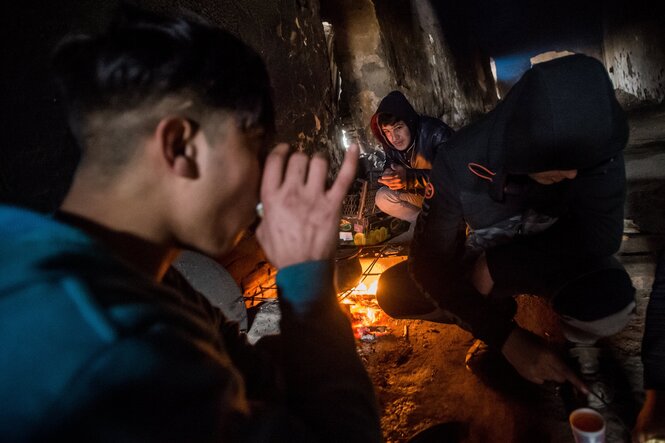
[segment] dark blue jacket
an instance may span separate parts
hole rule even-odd
[[[312,262],[285,268],[277,275],[282,313],[280,340],[272,346],[248,346],[236,327],[226,322],[223,315],[193,290],[178,291],[162,285],[128,267],[82,231],[31,212],[0,206],[0,438],[1,442],[86,441],[157,442],[268,441],[381,441],[380,431],[371,383],[356,353],[354,340],[348,320],[337,305],[330,262]]]

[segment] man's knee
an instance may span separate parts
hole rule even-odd
[[[621,331],[627,324],[633,316],[635,305],[634,297],[635,291],[629,276],[624,269],[608,269],[591,273],[580,278],[564,287],[557,295],[553,301],[554,308],[562,318],[564,333],[568,338],[578,342],[592,342],[599,338],[613,335]]]
[[[431,313],[437,309],[433,302],[422,293],[417,285],[408,272],[408,263],[404,261],[390,268],[383,272],[379,279],[377,291],[377,300],[381,308],[385,313],[394,318],[412,318],[417,317]]]
[[[377,192],[375,196],[375,205],[383,212],[394,217],[411,222],[415,222],[420,211],[420,206],[414,205],[410,194],[404,191],[392,190],[387,187],[382,187]]]
[[[396,204],[400,203],[399,195],[395,194],[399,191],[394,191],[389,188],[384,186],[378,189],[375,196],[375,204],[382,210]]]

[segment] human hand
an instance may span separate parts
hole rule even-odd
[[[330,189],[326,190],[326,180],[328,167],[327,160],[318,154],[310,160],[304,153],[294,153],[289,157],[287,144],[279,144],[267,158],[261,187],[261,200],[263,204],[264,216],[257,230],[257,237],[271,263],[279,269],[301,262],[329,259],[334,256],[342,201],[355,176],[359,151],[357,145],[352,145],[347,152],[337,178]]]
[[[488,268],[486,254],[483,252],[479,258],[475,262],[471,277],[471,282],[478,292],[486,296],[493,290],[494,282]]]
[[[547,381],[554,381],[560,383],[569,382],[584,394],[588,396],[589,390],[582,380],[568,367],[556,352],[548,347],[539,337],[517,326],[509,336],[502,348],[502,353],[522,377],[536,384],[541,384]]]
[[[402,189],[406,187],[406,170],[403,166],[391,164],[390,168],[385,170],[382,175],[378,180],[378,182],[388,187],[392,190],[397,190]]]
[[[633,433],[633,443],[645,443],[651,439],[658,439],[665,440],[665,391],[647,390],[645,402],[637,418],[636,424]]]

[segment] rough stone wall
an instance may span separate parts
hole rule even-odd
[[[467,41],[463,47],[464,53],[454,53],[448,42],[446,32],[430,0],[411,0],[417,20],[417,29],[421,29],[420,36],[420,43],[428,64],[428,70],[424,70],[418,82],[413,87],[421,86],[421,95],[427,97],[429,93],[436,104],[442,107],[444,112],[440,114],[431,114],[441,118],[455,128],[467,125],[481,114],[490,110],[496,103],[495,87],[488,60],[474,45]],[[431,88],[428,87],[427,78],[431,78]],[[466,40],[464,36],[458,36],[459,39]],[[417,58],[420,54],[414,54]]]
[[[462,62],[451,52],[439,19],[429,0],[397,0],[389,2],[366,0],[321,0],[322,16],[333,24],[336,34],[335,56],[342,75],[342,101],[349,107],[341,109],[346,127],[356,129],[359,140],[377,146],[368,129],[369,122],[381,99],[393,89],[402,90],[418,112],[440,118],[457,128],[468,123],[478,115],[488,110],[495,102],[494,86],[487,59],[483,59],[478,53],[466,53]]]
[[[340,119],[347,128],[361,129],[358,135],[362,145],[365,138],[363,131],[381,98],[395,87],[394,74],[387,62],[381,40],[381,31],[372,1],[368,0],[321,0],[322,17],[331,23],[335,32],[334,55],[341,77]]]
[[[665,102],[665,17],[661,14],[652,14],[645,16],[635,8],[623,4],[607,11],[606,15],[603,40],[605,64],[617,91],[618,97],[626,109]]]

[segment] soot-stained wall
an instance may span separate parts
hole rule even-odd
[[[455,54],[448,45],[445,30],[429,0],[399,0],[388,2],[365,0],[321,0],[322,17],[332,23],[336,33],[335,56],[342,78],[342,106],[340,110],[346,127],[354,128],[361,142],[377,146],[368,129],[369,122],[381,99],[392,90],[397,89],[404,93],[419,113],[441,118],[456,129],[465,125],[494,105],[496,97],[488,59],[471,46],[462,54]]]
[[[496,95],[488,57],[482,54],[469,38],[467,34],[453,34],[448,27],[451,22],[443,20],[435,7],[437,3],[430,0],[402,0],[404,10],[401,14],[394,6],[390,6],[385,2],[375,2],[386,45],[392,47],[401,46],[392,62],[395,72],[401,71],[407,73],[402,84],[397,85],[407,90],[417,108],[425,114],[441,118],[454,128],[459,128],[469,123],[481,114],[489,110],[496,103]],[[412,44],[402,45],[403,35],[411,35]],[[409,15],[407,7],[412,11]]]
[[[117,5],[117,1],[90,1],[65,0],[58,2],[44,2],[30,1],[14,5],[20,13],[3,14],[3,67],[2,71],[3,127],[2,161],[0,165],[0,201],[46,211],[56,208],[67,189],[78,158],[77,149],[67,131],[61,106],[49,73],[49,54],[57,42],[69,32],[97,32],[105,26]],[[135,3],[150,9],[169,11],[184,7],[239,36],[258,51],[267,63],[274,89],[278,138],[308,152],[315,150],[329,150],[334,166],[338,166],[341,155],[335,144],[330,143],[332,122],[331,107],[332,93],[327,51],[319,11],[318,0],[277,0],[268,2],[261,0],[172,0],[143,0]]]
[[[665,102],[665,17],[661,14],[655,14],[648,8],[641,9],[621,3],[608,7],[605,18],[603,42],[604,61],[622,104],[628,108]]]
[[[360,138],[363,142],[362,129],[367,125],[379,100],[395,87],[394,74],[386,58],[381,39],[381,31],[372,0],[322,0],[321,5],[322,18],[332,24],[335,34],[334,57],[341,75],[340,118],[348,128],[360,129]]]

